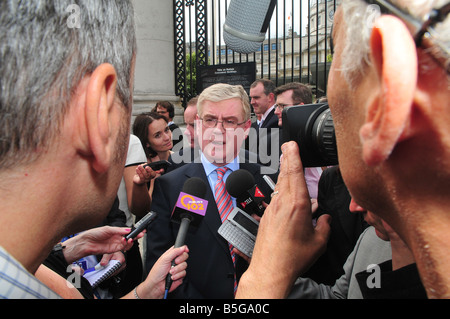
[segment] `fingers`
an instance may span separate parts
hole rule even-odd
[[[178,264],[170,269],[169,273],[171,276],[173,281],[175,281],[184,278],[186,275],[187,263],[186,261],[179,264]]]
[[[180,263],[186,260],[188,255],[189,250],[187,246],[185,244],[184,246],[176,248],[172,247],[163,254],[162,257],[165,261],[170,261],[175,260],[175,263]]]
[[[166,256],[163,258],[168,258],[167,261],[171,263],[173,259],[176,265],[169,269],[169,273],[171,276],[173,283],[170,290],[171,291],[175,290],[182,282],[182,279],[186,276],[187,262],[186,262],[189,256],[188,254],[188,250],[187,246],[181,246],[183,247],[169,249],[165,254]]]
[[[311,209],[310,204],[309,195],[304,175],[303,168],[299,154],[299,149],[297,143],[293,141],[283,144],[282,148],[283,154],[283,160],[280,167],[280,172],[271,201],[271,205],[278,207],[282,206],[289,202],[294,206],[305,206],[307,201],[310,210]],[[272,210],[274,214],[279,214],[279,209]]]
[[[300,193],[297,195],[304,195],[304,190],[307,190],[304,174],[303,166],[299,154],[298,143],[290,141],[292,142],[285,143],[282,147],[283,155],[284,159],[281,167],[282,175],[282,179],[286,179],[287,185],[291,191]]]
[[[147,182],[153,179],[164,171],[163,169],[156,171],[155,171],[149,166],[143,167],[147,164],[143,164],[136,167],[136,174],[139,178],[141,183],[142,182]]]
[[[328,239],[330,231],[330,226],[332,217],[328,214],[324,214],[319,217],[315,228],[316,234],[321,237],[327,243]]]
[[[104,254],[101,259],[100,263],[102,266],[106,266],[112,258],[113,255],[111,254]]]

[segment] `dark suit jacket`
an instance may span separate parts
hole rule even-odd
[[[276,114],[275,116],[275,109],[273,109],[268,115],[261,125],[261,128],[278,128],[278,118]]]
[[[245,142],[245,149],[249,151],[258,155],[259,163],[266,166],[270,166],[274,161],[278,162],[278,160],[281,154],[281,130],[278,126],[278,118],[275,114],[275,108],[267,115],[260,128],[256,122],[252,123],[252,129],[257,132],[257,139],[247,138]],[[274,150],[272,150],[272,145],[274,145]]]
[[[152,209],[159,215],[147,230],[147,245],[145,265],[147,274],[159,257],[174,244],[180,225],[170,221],[171,213],[186,180],[192,177],[199,177],[204,180],[207,185],[207,190],[205,198],[209,202],[206,214],[198,228],[191,228],[186,237],[185,242],[189,249],[189,255],[187,273],[182,285],[169,296],[173,298],[197,299],[202,298],[225,298],[230,299],[234,298],[234,266],[230,255],[228,243],[217,232],[221,224],[218,210],[202,164],[198,163],[190,163],[182,166],[156,179],[154,187]],[[250,171],[255,176],[255,181],[266,196],[266,201],[269,202],[271,191],[260,174],[259,165],[251,163],[241,163],[240,168]],[[238,256],[236,270],[238,278],[246,269],[248,264]]]
[[[166,169],[165,173],[167,173],[176,169],[186,164],[195,162],[199,163],[200,161],[199,149],[196,147],[197,148],[186,147],[170,155],[168,161],[168,162],[172,164]]]
[[[319,181],[318,190],[318,201],[319,207],[314,217],[318,217],[324,214],[328,214],[332,216],[331,224],[330,225],[331,229],[326,251],[316,262],[302,277],[310,278],[317,282],[329,285],[333,285],[338,278],[344,273],[343,266],[347,259],[348,255],[352,252],[359,237],[364,230],[368,225],[364,220],[363,215],[358,213],[350,213],[349,206],[351,197],[341,176],[338,166],[334,166],[327,169],[323,172]]]

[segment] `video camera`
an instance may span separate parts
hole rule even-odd
[[[283,143],[290,141],[294,141],[298,144],[302,161],[303,167],[316,167],[338,165],[338,160],[336,140],[333,120],[327,103],[302,105],[287,107],[282,111],[282,137]]]

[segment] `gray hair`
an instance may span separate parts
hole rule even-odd
[[[117,97],[127,109],[131,109],[132,93],[130,89],[132,62],[136,49],[134,11],[131,2],[127,0],[78,0],[39,0],[27,1],[5,0],[0,2],[0,161],[0,167],[4,168],[18,163],[35,159],[36,150],[46,148],[58,134],[63,119],[76,86],[84,76],[91,73],[102,63],[109,63],[114,66],[117,74]],[[70,24],[69,18],[78,18],[78,28]],[[78,10],[78,17],[69,9],[75,6]]]
[[[369,63],[369,41],[371,34],[373,23],[378,16],[374,6],[368,6],[364,1],[346,0],[342,0],[343,20],[346,24],[346,33],[345,46],[342,53],[342,63],[341,67],[344,77],[351,86],[360,79]],[[426,16],[433,8],[437,9],[446,4],[448,0],[392,0],[391,2],[415,17],[424,20]],[[439,36],[439,41],[446,44],[446,46],[450,46],[450,33],[447,31],[450,26],[450,17],[435,28]]]
[[[247,93],[241,85],[232,85],[220,83],[219,84],[215,84],[203,90],[199,97],[197,104],[198,111],[198,115],[202,117],[203,111],[203,105],[205,101],[219,102],[225,100],[236,98],[240,99],[242,103],[244,118],[246,121],[250,119],[251,113],[249,98]]]

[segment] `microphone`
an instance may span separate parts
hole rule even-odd
[[[277,0],[231,0],[228,10],[225,22],[223,26],[223,35],[226,45],[231,49],[237,52],[245,54],[255,52],[259,49],[262,43],[265,39],[265,35],[267,31]]]
[[[243,169],[239,169],[231,173],[228,177],[226,181],[226,190],[231,196],[236,198],[236,202],[244,211],[250,215],[255,213],[259,216],[262,216],[264,209],[262,203],[265,198],[265,196],[256,184],[253,175],[248,171]]]
[[[205,216],[208,203],[209,202],[201,197],[205,196],[207,188],[206,183],[201,179],[197,177],[190,178],[184,183],[182,191],[179,196],[171,217],[171,221],[175,223],[179,223],[180,227],[176,238],[174,247],[177,248],[183,246],[190,225],[198,227],[203,217]],[[172,283],[172,279],[169,273],[166,278],[166,286],[165,299],[170,288]],[[172,267],[176,266],[174,260],[172,263]]]
[[[180,223],[180,226],[175,243],[175,248],[181,247],[184,243],[186,235],[190,225],[197,226],[205,215],[208,201],[202,198],[206,193],[206,183],[201,179],[197,177],[192,177],[185,182],[178,198],[178,200],[173,210],[171,220],[176,223]]]
[[[153,221],[157,216],[158,215],[154,212],[152,211],[147,214],[140,220],[134,225],[130,233],[127,235],[125,237],[127,241],[131,238],[133,239]]]

